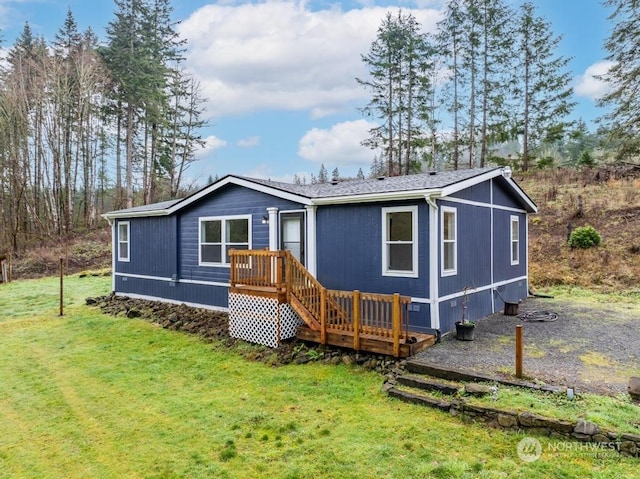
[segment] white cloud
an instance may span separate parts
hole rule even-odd
[[[188,40],[187,65],[197,76],[203,89],[203,95],[208,98],[207,113],[213,117],[270,109],[287,110],[310,110],[315,118],[353,106],[347,104],[354,101],[362,102],[368,95],[355,81],[355,77],[363,77],[367,73],[360,56],[368,51],[382,18],[391,7],[369,7],[344,11],[336,7],[313,11],[305,1],[282,1],[233,5],[213,4],[202,7],[180,24],[181,35]],[[432,31],[439,16],[438,10],[408,10],[421,22],[425,30]]]
[[[237,146],[243,148],[250,148],[258,146],[260,143],[260,137],[258,136],[253,136],[245,138],[244,138],[237,141]]]
[[[335,124],[329,129],[313,128],[304,135],[299,142],[298,154],[305,159],[319,164],[324,163],[327,168],[337,166],[365,166],[370,164],[373,157],[372,150],[361,145],[361,141],[367,138],[369,130],[378,124],[362,120],[351,121]]]
[[[613,64],[613,62],[607,61],[600,61],[589,66],[583,74],[574,78],[574,90],[576,95],[596,100],[601,97],[609,91],[609,85],[605,82],[594,77],[595,76],[605,74]]]
[[[212,135],[205,138],[205,145],[201,149],[196,152],[196,158],[203,158],[208,156],[214,151],[223,148],[227,146],[227,142]]]

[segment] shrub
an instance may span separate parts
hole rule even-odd
[[[579,248],[586,249],[595,246],[599,246],[602,241],[600,234],[591,226],[582,226],[584,227],[579,227],[573,230],[569,236],[568,243],[571,248]]]

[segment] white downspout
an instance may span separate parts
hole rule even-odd
[[[439,300],[438,273],[439,269],[438,264],[438,213],[439,209],[436,200],[437,195],[433,194],[429,195],[425,195],[425,199],[429,206],[429,286],[430,284],[429,293],[430,313],[431,327],[436,330],[440,330],[439,309]]]

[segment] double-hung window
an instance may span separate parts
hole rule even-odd
[[[117,255],[118,261],[125,262],[130,262],[130,222],[126,221],[122,221],[118,223],[118,239],[117,243],[118,247],[118,251]]]
[[[457,274],[457,212],[456,208],[443,206],[441,209],[441,267],[443,276],[453,275]]]
[[[234,249],[250,249],[250,216],[239,216],[237,217],[212,217],[200,219],[199,236],[199,265],[229,265],[229,250]]]
[[[418,273],[418,250],[417,232],[418,210],[416,206],[409,207],[391,207],[382,209],[383,239],[383,249],[382,253],[383,265],[383,275],[417,277]]]
[[[520,242],[519,237],[519,216],[510,216],[510,231],[511,253],[511,265],[518,265],[519,263]]]

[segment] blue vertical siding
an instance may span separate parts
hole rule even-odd
[[[526,223],[527,219],[526,214],[503,210],[496,209],[494,212],[494,282],[499,282],[527,275],[527,260],[526,262],[527,248]],[[519,248],[519,264],[515,265],[511,265],[511,216],[519,216],[519,231],[520,235]]]
[[[327,288],[347,291],[356,290],[368,292],[387,294],[397,293],[411,297],[424,298],[429,297],[429,211],[426,202],[418,202],[418,278],[382,276],[382,208],[389,206],[414,206],[415,202],[394,203],[388,204],[376,203],[366,204],[325,206],[317,209],[317,278]],[[431,330],[429,304],[419,303],[412,303],[410,315],[410,325],[413,330],[420,331]]]
[[[120,221],[128,221],[130,225],[129,229],[130,239],[130,262],[116,261],[116,272],[163,277],[170,277],[177,272],[177,250],[176,217],[143,217],[116,221],[116,232]],[[117,248],[117,237],[113,248]]]
[[[252,190],[235,185],[229,185],[215,192],[215,196],[197,204],[185,211],[180,213],[179,220],[180,251],[179,256],[179,274],[182,279],[202,281],[229,282],[229,267],[199,266],[198,261],[199,218],[213,216],[252,215],[252,240],[251,249],[263,249],[269,246],[269,224],[262,224],[262,216],[267,214],[266,208],[275,207],[281,210],[300,209],[303,205],[271,196],[264,193]]]
[[[521,199],[517,197],[511,188],[507,184],[505,179],[501,177],[493,179],[492,183],[493,203],[496,205],[520,209],[524,209],[524,205],[522,204]]]
[[[403,206],[403,204],[368,204],[329,206],[317,209],[317,249],[318,261],[317,276],[319,281],[330,289],[353,290],[390,294],[396,292],[403,295],[426,298],[429,293],[428,251],[429,247],[428,226],[428,207],[425,201],[418,205],[418,278],[382,276],[382,208],[389,206]],[[416,204],[405,203],[404,206]]]
[[[451,195],[451,197],[489,204],[490,204],[491,200],[491,185],[490,181],[485,181],[485,182],[478,184],[457,192]]]
[[[440,201],[438,205],[454,207],[457,211],[457,274],[450,276],[441,276],[441,264],[438,265],[439,283],[439,296],[445,296],[461,292],[466,288],[477,288],[491,284],[491,208],[460,203]],[[439,238],[442,227],[440,218],[438,218]],[[440,262],[442,257],[441,244],[438,244]]]
[[[164,299],[176,302],[182,302],[214,306],[218,308],[228,308],[228,287],[219,286],[181,283],[158,280],[116,276],[116,291],[125,294],[132,294]]]
[[[492,290],[484,290],[476,292],[472,290],[467,293],[467,304],[466,319],[472,321],[476,321],[492,313],[493,303],[492,294]],[[440,329],[442,333],[446,333],[455,329],[455,322],[460,321],[462,316],[463,306],[463,296],[448,300],[439,303]]]

